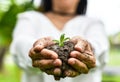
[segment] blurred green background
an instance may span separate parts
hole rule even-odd
[[[15,1],[17,0],[3,0],[5,1],[0,0],[0,82],[20,82],[21,74],[22,72],[14,63],[9,52],[9,48],[12,38],[12,34],[16,21],[16,17],[18,13],[22,12],[37,9],[32,5],[32,1],[26,0],[23,1],[25,2],[20,4]],[[103,82],[120,82],[120,34],[119,32],[113,35],[108,36],[110,43],[110,47],[111,47],[110,49],[109,62],[107,66],[103,72]]]
[[[28,0],[24,0],[24,2],[22,3],[17,2],[17,0],[0,0],[0,82],[20,82],[21,72],[21,71],[14,63],[9,52],[9,48],[12,38],[12,34],[14,27],[16,23],[17,18],[17,14],[22,12],[31,10],[35,9],[33,5],[32,4],[33,1],[31,0],[32,1]]]

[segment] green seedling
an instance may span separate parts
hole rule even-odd
[[[53,40],[54,42],[59,44],[60,47],[63,47],[64,46],[64,42],[68,40],[70,40],[70,38],[69,37],[65,38],[65,34],[63,34],[61,35],[59,40]]]

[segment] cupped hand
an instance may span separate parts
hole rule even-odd
[[[74,69],[75,70],[70,70],[72,69],[65,71],[65,75],[69,77],[74,77],[80,75],[80,74],[84,74],[88,73],[90,69],[95,67],[95,64],[96,60],[94,55],[94,51],[90,43],[82,38],[78,36],[74,37],[70,40],[74,43],[75,43],[75,48],[74,46],[75,50],[70,53],[70,58],[68,60],[68,64],[72,66]]]
[[[44,37],[46,38],[42,38],[36,41],[31,49],[30,48],[29,55],[32,60],[32,63],[33,67],[39,68],[41,71],[46,72],[46,73],[51,75],[58,76],[61,74],[61,71],[59,67],[60,67],[62,63],[60,59],[58,59],[58,57],[57,53],[56,53],[53,51],[46,49],[45,47],[55,43],[53,41],[50,37]]]

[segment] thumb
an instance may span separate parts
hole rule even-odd
[[[43,48],[52,44],[54,44],[54,43],[51,37],[43,37],[45,38],[41,38],[36,41],[33,45],[35,51],[41,51]]]
[[[76,36],[71,39],[71,40],[74,44],[75,42],[75,47],[73,47],[77,50],[81,52],[84,52],[85,48],[86,48],[87,42],[86,40],[79,36]]]
[[[84,52],[86,47],[86,42],[83,40],[79,40],[75,46],[74,48],[79,51],[82,52]]]

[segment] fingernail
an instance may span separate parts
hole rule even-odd
[[[59,68],[57,68],[54,70],[54,74],[58,76],[62,73],[61,72]]]
[[[57,62],[56,63],[56,59],[53,63],[55,66]]]
[[[40,52],[41,48],[38,44],[37,46],[35,46],[34,50],[36,53]]]
[[[75,63],[75,60],[72,58],[68,60],[68,63],[72,65],[76,64]]]
[[[58,62],[55,60],[53,63],[54,66],[58,66]]]
[[[74,51],[70,53],[70,56],[76,58],[76,56],[75,51]]]
[[[72,74],[68,71],[66,71],[65,74],[66,76],[70,76]]]
[[[75,61],[72,61],[71,64],[74,65],[75,63]]]
[[[56,55],[52,55],[51,58],[56,59],[58,57]]]
[[[84,50],[80,45],[76,45],[75,47],[78,51],[83,52],[84,52]]]
[[[61,66],[61,61],[58,59],[56,59],[53,63],[54,66]]]

